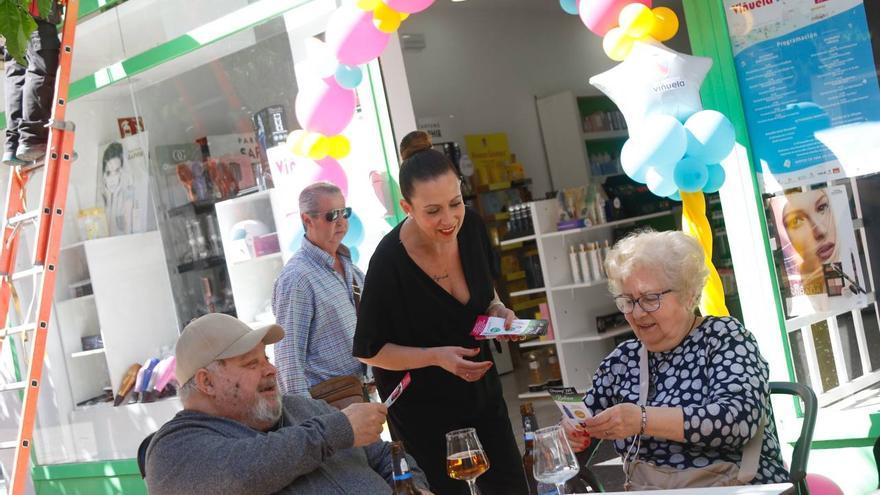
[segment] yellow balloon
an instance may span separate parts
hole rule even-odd
[[[652,10],[655,19],[654,26],[650,34],[651,36],[659,41],[666,41],[672,38],[677,32],[679,28],[679,21],[674,11],[667,7],[657,7]]]
[[[402,21],[406,20],[410,15],[409,13],[404,13],[402,12],[398,15],[400,15],[401,22]]]
[[[382,0],[357,0],[357,7],[362,10],[367,11],[372,11],[378,7]]]
[[[337,135],[328,138],[330,143],[329,148],[329,155],[335,159],[341,159],[347,156],[351,150],[351,145],[347,137],[343,135]]]
[[[655,22],[654,15],[650,8],[643,4],[639,3],[631,3],[625,7],[621,11],[618,19],[620,28],[631,38],[639,39],[648,35],[653,29]]]
[[[709,276],[702,292],[700,307],[702,315],[728,316],[729,312],[725,300],[723,286],[719,275],[712,262],[713,238],[713,233],[706,214],[706,206],[703,192],[688,193],[681,191],[681,196],[683,205],[682,218],[682,231],[699,241],[704,252],[705,258],[705,264],[709,271]]]
[[[615,61],[623,61],[629,54],[632,49],[634,40],[626,34],[622,28],[616,27],[607,32],[603,39],[603,49],[608,57]]]
[[[373,12],[373,23],[378,30],[388,34],[395,32],[400,26],[402,20],[400,13],[394,10],[383,3],[380,3]]]
[[[319,160],[324,158],[328,155],[329,149],[329,139],[318,133],[310,133],[305,142],[305,148],[308,149],[308,157],[314,160]]]
[[[304,140],[308,133],[302,129],[298,129],[291,132],[286,141],[288,148],[293,153],[300,156],[305,156],[306,154],[302,146]]]

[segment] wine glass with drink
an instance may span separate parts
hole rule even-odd
[[[540,482],[555,485],[559,494],[563,495],[565,483],[579,472],[578,461],[565,435],[563,428],[559,425],[540,429],[535,432],[535,450],[533,467],[535,479]]]
[[[449,476],[454,479],[467,481],[471,495],[479,495],[476,485],[476,478],[488,470],[489,462],[474,428],[467,428],[446,433],[447,445],[447,471]]]

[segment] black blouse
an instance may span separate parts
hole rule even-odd
[[[382,239],[371,258],[363,290],[353,348],[354,357],[371,358],[387,343],[413,347],[461,346],[470,348],[481,347],[481,352],[472,360],[484,361],[493,359],[488,345],[471,338],[470,332],[478,315],[484,314],[494,295],[491,271],[493,253],[482,219],[473,210],[467,209],[457,237],[460,259],[470,294],[470,300],[464,305],[442,288],[411,259],[400,240],[401,223]],[[455,412],[458,417],[481,414],[485,407],[497,406],[496,400],[502,397],[500,381],[494,367],[478,382],[467,382],[436,365],[411,371],[412,383],[392,409],[396,411],[424,411],[437,408]],[[374,373],[379,391],[384,400],[404,375],[406,371],[389,371],[376,368]]]

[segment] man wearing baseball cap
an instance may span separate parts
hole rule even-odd
[[[371,495],[391,493],[392,471],[390,444],[379,440],[387,409],[381,404],[359,403],[338,411],[323,402],[296,395],[282,396],[277,385],[275,368],[266,358],[265,347],[281,340],[284,334],[281,326],[273,325],[253,330],[235,317],[214,313],[196,319],[184,328],[175,348],[177,380],[182,384],[179,393],[184,409],[155,433],[146,453],[146,481],[150,495],[193,494],[258,494]],[[417,485],[428,495],[426,479],[412,458],[407,457]]]

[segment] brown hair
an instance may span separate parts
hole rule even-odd
[[[414,131],[407,134],[400,142],[400,151],[401,159],[404,161],[408,159],[417,153],[432,148],[432,141],[430,135],[424,131]]]
[[[409,202],[414,189],[414,183],[418,181],[429,181],[450,172],[457,176],[456,168],[446,155],[432,148],[432,142],[429,134],[423,131],[414,131],[407,134],[400,142],[400,152],[402,160],[399,175],[399,183],[402,195]]]

